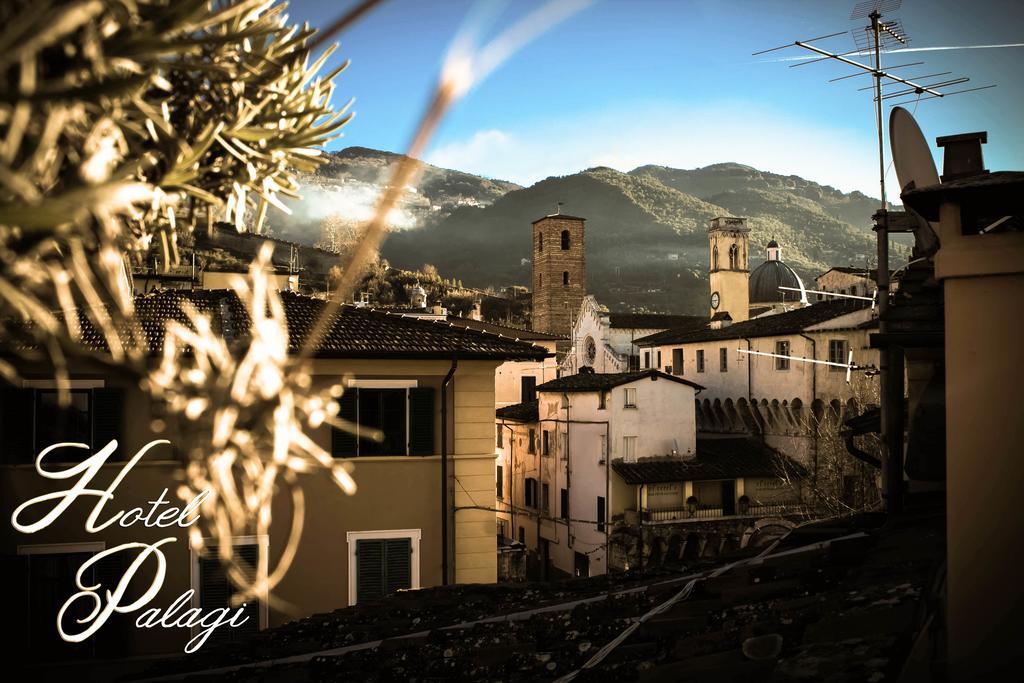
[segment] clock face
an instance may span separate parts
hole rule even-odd
[[[588,336],[585,341],[584,346],[585,356],[588,364],[592,365],[596,359],[596,343],[592,337]]]
[[[710,304],[713,309],[717,310],[720,304],[720,296],[718,292],[715,292],[711,294]]]

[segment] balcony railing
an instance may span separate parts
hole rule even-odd
[[[647,509],[642,510],[641,518],[646,523],[717,519],[730,517],[755,518],[799,514],[804,511],[804,507],[798,503],[789,504],[751,505],[742,509],[738,507],[730,514],[726,514],[722,506],[698,505],[695,509],[685,506],[669,508]]]

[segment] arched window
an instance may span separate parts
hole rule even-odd
[[[543,252],[543,234],[542,232],[538,232],[537,248],[539,252]]]
[[[717,245],[713,247],[712,258],[712,270],[718,270],[719,266],[719,257]]]
[[[570,235],[568,230],[563,230],[561,233],[561,250],[568,250],[570,247]]]
[[[738,247],[734,244],[730,246],[729,253],[729,268],[732,270],[738,270]]]
[[[569,285],[569,272],[567,271],[563,271],[563,285],[565,286]]]

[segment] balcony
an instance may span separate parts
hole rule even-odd
[[[778,516],[787,516],[803,514],[807,507],[795,502],[787,504],[753,505],[739,507],[727,514],[722,506],[702,505],[652,509],[642,509],[641,516],[643,523],[663,523],[712,520],[734,518],[758,518]]]

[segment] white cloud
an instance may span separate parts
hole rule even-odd
[[[872,131],[835,128],[807,119],[794,118],[755,104],[739,101],[723,101],[692,108],[658,103],[631,106],[628,110],[589,112],[519,130],[482,130],[464,139],[444,142],[427,155],[426,161],[438,165],[528,185],[553,175],[565,175],[593,166],[608,166],[625,172],[646,163],[691,169],[719,162],[736,162],[778,174],[793,174],[846,191],[859,190],[874,197],[878,195],[877,164]],[[890,194],[896,190],[894,174],[890,171]]]

